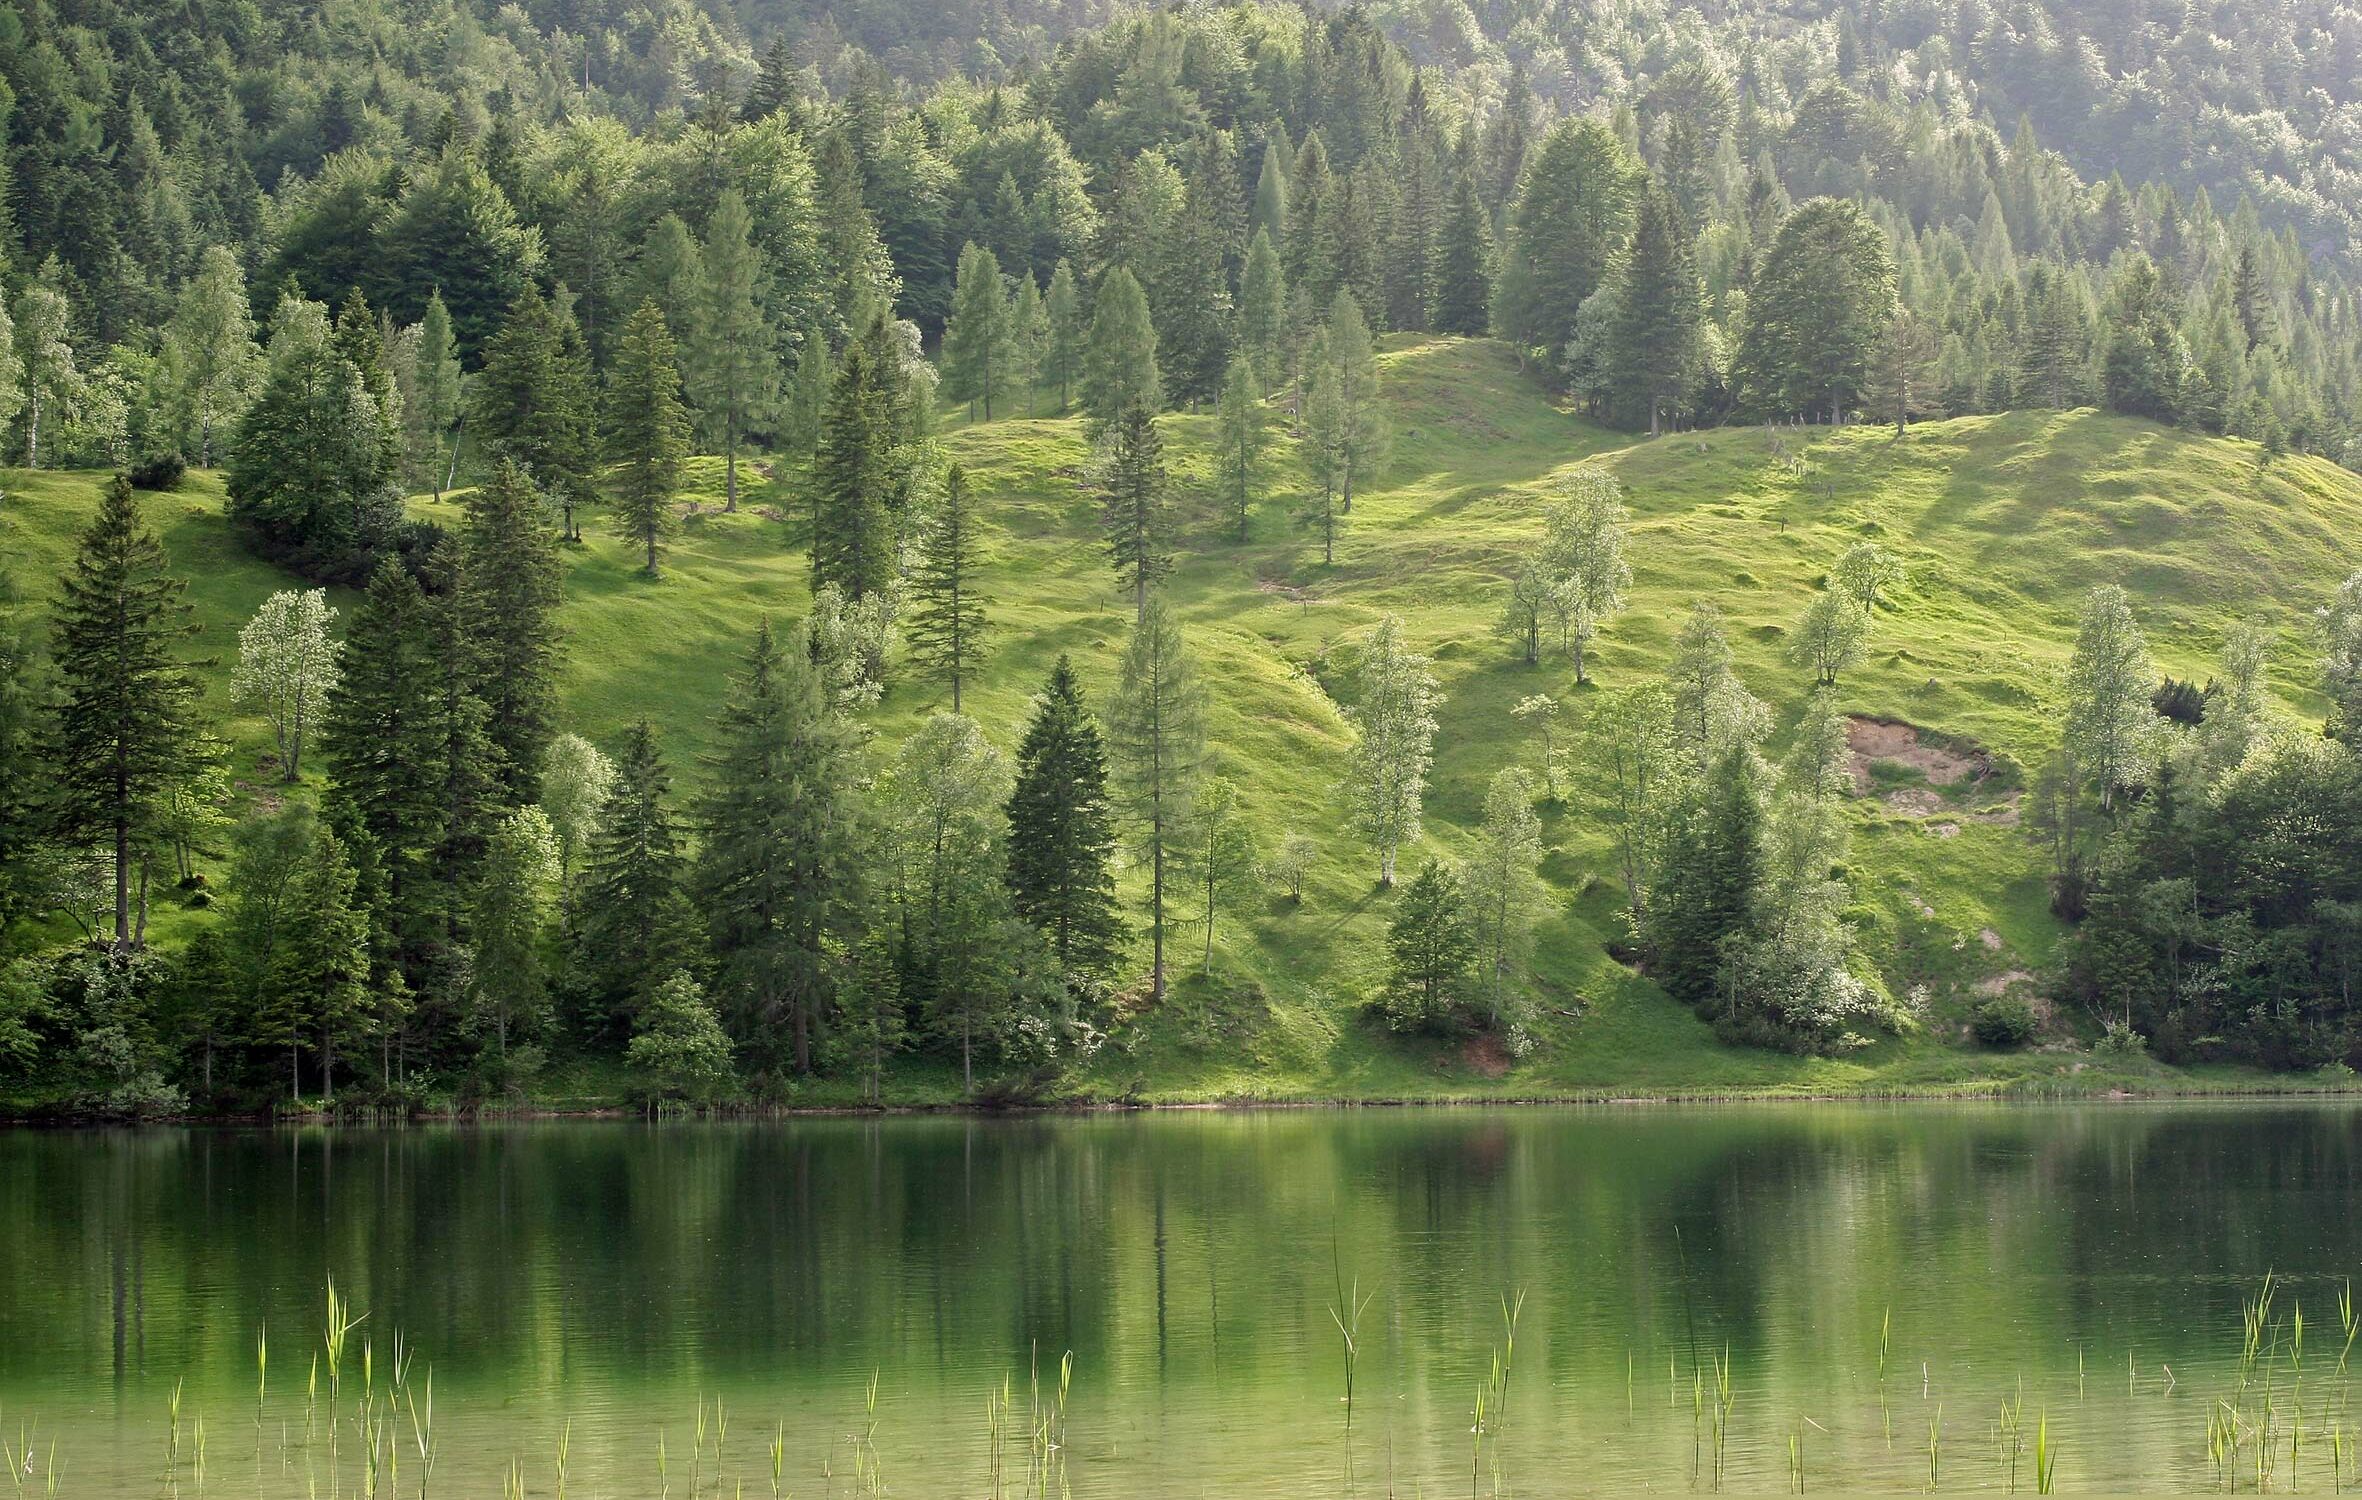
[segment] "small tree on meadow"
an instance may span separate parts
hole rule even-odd
[[[338,659],[341,646],[328,633],[336,611],[326,603],[325,590],[280,591],[267,600],[240,633],[239,660],[231,681],[236,702],[262,712],[274,735],[283,781],[300,780],[302,756],[308,737],[324,718],[328,697],[339,680]]]

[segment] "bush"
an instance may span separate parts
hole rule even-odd
[[[1972,1032],[1980,1043],[1996,1049],[2013,1049],[2025,1046],[2035,1037],[2037,1024],[2032,1008],[2024,999],[2013,996],[1998,996],[1977,1006],[1972,1023]]]
[[[167,492],[179,489],[186,476],[187,463],[178,451],[168,451],[141,459],[129,469],[127,479],[135,490],[156,492]]]

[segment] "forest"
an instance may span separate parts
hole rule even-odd
[[[0,19],[0,492],[0,1101],[27,1111],[118,1116],[628,1102],[660,1107],[1455,1091],[1780,1087],[1809,1081],[1983,1083],[2091,1060],[2107,1079],[2349,1080],[2362,1048],[2362,557],[2362,286],[2356,283],[2362,21],[2330,6],[1738,5],[1728,26],[1686,7],[894,8],[379,0],[344,8],[194,0],[169,14],[37,0]],[[1970,489],[2012,504],[1948,537]],[[1947,885],[1985,914],[1938,930]]]

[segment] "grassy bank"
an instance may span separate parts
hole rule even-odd
[[[2018,824],[2022,787],[2057,737],[2062,676],[2083,591],[2110,580],[2130,589],[2163,671],[2203,681],[2225,631],[2247,617],[2280,627],[2271,683],[2288,713],[2319,716],[2306,619],[2355,562],[2339,538],[2362,534],[2362,480],[2330,465],[2082,410],[1926,423],[1898,444],[1885,429],[1730,429],[1634,441],[1554,408],[1490,342],[1394,340],[1382,360],[1394,445],[1379,485],[1358,499],[1331,566],[1292,512],[1305,485],[1285,454],[1244,545],[1229,541],[1209,493],[1210,416],[1169,418],[1168,451],[1184,490],[1185,544],[1171,587],[1214,691],[1209,739],[1217,770],[1237,782],[1264,851],[1298,830],[1322,845],[1300,903],[1259,896],[1218,923],[1210,974],[1196,961],[1166,1007],[1134,1016],[1070,1085],[1078,1097],[1166,1102],[2240,1090],[2318,1084],[2233,1069],[2175,1070],[2089,1051],[2079,1016],[2054,1016],[2046,1047],[1998,1055],[1967,1042],[1965,1018],[1982,997],[2033,984],[2056,938],[2037,853]],[[1491,633],[1505,580],[1566,474],[1589,462],[1615,471],[1634,511],[1632,608],[1605,631],[1592,670],[1603,688],[1659,674],[1688,604],[1713,598],[1729,616],[1741,674],[1790,723],[1810,683],[1785,657],[1788,629],[1845,547],[1872,538],[1907,557],[1912,577],[1839,694],[1858,725],[1853,915],[1890,990],[1922,996],[1922,1029],[1838,1059],[1795,1058],[1721,1047],[1698,1019],[1609,956],[1622,916],[1590,777],[1580,768],[1546,811],[1548,908],[1537,925],[1531,980],[1539,1016],[1531,1052],[1399,1042],[1365,1021],[1393,896],[1375,886],[1375,857],[1347,833],[1338,793],[1349,730],[1328,688],[1346,689],[1356,638],[1385,612],[1399,613],[1445,684],[1425,844],[1439,854],[1466,853],[1492,772],[1537,754],[1509,707],[1537,691],[1558,695],[1577,734],[1592,696],[1561,663],[1526,668]],[[757,615],[799,616],[807,601],[798,475],[781,470],[721,515],[718,462],[702,460],[667,575],[652,582],[596,517],[568,572],[569,726],[603,741],[642,715],[654,721],[684,782],[693,780],[727,676]],[[1094,696],[1112,686],[1129,616],[1077,478],[1087,450],[1077,421],[1019,417],[949,431],[989,518],[996,647],[965,707],[1006,748],[1055,656],[1069,652]],[[241,552],[222,518],[219,482],[200,475],[182,492],[143,498],[197,605],[210,708],[230,725],[241,795],[258,803],[289,794],[258,770],[263,727],[226,701],[237,626],[285,577]],[[19,573],[38,596],[63,566],[101,476],[10,473],[0,479]],[[882,752],[949,696],[906,670],[869,721]],[[558,1108],[612,1105],[626,1081],[611,1067],[557,1067],[536,1103]],[[957,1097],[954,1071],[917,1057],[898,1068],[892,1097],[923,1106]],[[157,923],[167,941],[212,916],[173,910]],[[1180,949],[1202,960],[1203,930],[1190,927]]]

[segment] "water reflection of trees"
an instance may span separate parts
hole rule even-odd
[[[2268,1266],[2297,1277],[2342,1275],[2361,1261],[2355,1114],[2329,1108],[1889,1108],[1797,1106],[1693,1110],[1280,1113],[1151,1118],[831,1120],[656,1129],[622,1124],[385,1131],[63,1133],[0,1137],[0,1392],[54,1380],[249,1379],[254,1329],[266,1320],[293,1345],[313,1335],[321,1276],[332,1270],[384,1339],[399,1326],[451,1384],[857,1382],[874,1365],[910,1387],[972,1393],[990,1373],[1073,1348],[1092,1378],[1118,1390],[1253,1385],[1314,1396],[1334,1378],[1333,1282],[1339,1270],[1374,1291],[1366,1371],[1399,1396],[1459,1401],[1484,1367],[1504,1292],[1526,1291],[1520,1355],[1562,1387],[1621,1385],[1627,1355],[1660,1381],[1667,1352],[1728,1347],[1750,1377],[1832,1389],[1858,1379],[1888,1307],[1913,1368],[2072,1356],[2076,1338],[2178,1351],[2234,1327],[2238,1296]]]

